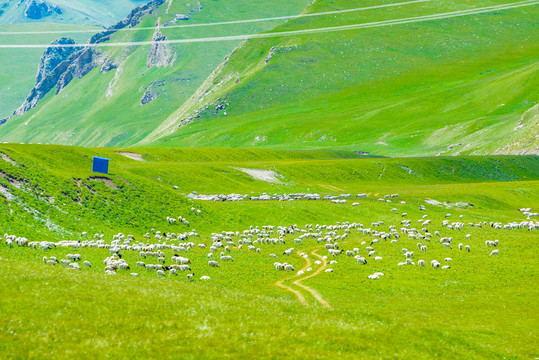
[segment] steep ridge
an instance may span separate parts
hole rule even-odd
[[[82,25],[96,25],[105,27],[117,22],[124,17],[134,8],[147,2],[147,0],[116,0],[112,1],[98,0],[3,0],[0,6],[0,24],[17,24],[43,22],[66,23]]]
[[[103,65],[102,72],[106,72],[111,70],[115,67],[111,61],[107,62],[106,55],[98,49],[83,47],[72,47],[62,48],[54,47],[54,45],[65,44],[73,45],[75,43],[72,39],[63,38],[51,42],[53,46],[48,48],[43,55],[38,68],[38,74],[36,78],[36,85],[23,103],[13,114],[20,116],[36,106],[41,99],[50,91],[56,87],[55,95],[59,94],[74,78],[81,79],[96,67]],[[106,30],[95,35],[90,38],[89,43],[93,44],[110,40],[110,36],[119,30],[128,27],[133,27],[139,24],[143,16],[150,14],[157,9],[158,6],[164,3],[164,0],[154,0],[143,6],[136,8],[129,14],[127,18]],[[8,118],[1,120],[0,124],[4,123],[10,119]]]

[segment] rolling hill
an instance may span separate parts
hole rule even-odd
[[[131,31],[116,31],[98,48],[102,58],[114,62],[116,69],[104,72],[99,63],[85,75],[46,93],[34,108],[27,106],[0,127],[0,140],[11,142],[53,143],[90,146],[125,146],[157,144],[161,146],[224,146],[293,149],[343,149],[383,155],[538,154],[537,128],[539,28],[536,21],[539,9],[534,1],[506,3],[489,0],[472,4],[459,0],[434,2],[426,1],[406,3],[361,3],[363,9],[334,13],[357,7],[357,2],[344,0],[314,2],[297,1],[274,4],[246,3],[238,0],[225,3],[207,2],[188,6],[174,2],[154,1],[155,9],[141,18]],[[167,44],[159,41],[217,37],[234,36],[225,39]],[[295,15],[301,13],[302,17],[238,23],[239,20]],[[144,46],[108,46],[116,43],[146,41]],[[178,27],[212,22],[234,22],[212,26]],[[343,26],[339,31],[310,32],[314,30]],[[264,36],[245,39],[246,34]],[[285,36],[276,33],[291,32]]]

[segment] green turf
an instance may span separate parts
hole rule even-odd
[[[134,234],[137,242],[157,242],[141,238],[149,229],[178,233],[196,230],[200,236],[188,240],[210,246],[211,232],[242,231],[251,226],[325,224],[350,221],[372,228],[372,222],[382,221],[379,232],[394,224],[400,232],[403,211],[414,228],[423,215],[432,220],[429,231],[453,237],[453,249],[443,249],[435,236],[424,254],[417,250],[416,241],[402,234],[398,243],[383,242],[373,245],[382,259],[360,267],[352,257],[339,256],[331,274],[323,272],[302,282],[325,298],[333,309],[323,308],[305,291],[286,280],[284,284],[304,294],[308,305],[302,305],[295,296],[273,284],[295,274],[275,271],[273,261],[293,263],[296,271],[306,265],[299,252],[326,254],[314,238],[294,246],[297,234],[285,236],[286,245],[257,244],[261,253],[232,247],[233,262],[221,262],[218,269],[207,267],[207,250],[197,247],[182,255],[190,258],[196,281],[188,282],[183,274],[158,280],[156,274],[134,266],[140,259],[137,251],[121,251],[132,269],[106,277],[103,262],[109,250],[59,248],[45,252],[0,243],[0,309],[1,358],[115,358],[119,357],[140,358],[200,358],[308,358],[381,359],[442,358],[465,359],[525,359],[537,357],[536,313],[537,231],[491,229],[489,222],[519,222],[527,219],[517,209],[539,205],[539,158],[531,156],[407,158],[373,158],[342,151],[291,151],[252,149],[166,149],[162,148],[102,149],[28,145],[1,145],[0,152],[17,164],[0,159],[1,210],[0,232],[25,236],[31,241],[81,239],[80,232],[103,233],[108,244],[115,233]],[[182,195],[194,191],[204,194],[239,192],[249,194],[317,191],[321,194],[368,193],[358,207],[326,201],[215,202],[193,201]],[[62,258],[76,252],[93,265],[78,272],[42,264],[42,256]],[[414,261],[452,258],[450,270],[395,265],[403,260],[401,247],[415,251]],[[90,164],[93,154],[111,158],[110,179],[116,188],[91,180]],[[271,184],[253,179],[232,168],[272,169],[283,175],[286,185]],[[358,246],[363,257],[372,237],[352,229],[347,240],[339,242],[346,251]],[[441,227],[447,213],[450,221],[487,222],[484,228],[466,226],[462,231]],[[490,257],[484,241],[499,239],[500,257]],[[426,198],[448,203],[465,202],[471,205],[463,208],[428,205]],[[187,217],[191,226],[166,223],[167,216]],[[127,158],[115,152],[130,151],[143,155],[144,163]],[[399,193],[391,203],[377,201],[382,195]],[[366,277],[377,270],[386,274],[376,282]],[[457,243],[470,244],[471,253],[458,251]],[[281,253],[291,246],[297,250],[289,259]],[[203,274],[212,277],[208,283],[198,280]],[[167,265],[174,251],[165,249]],[[140,278],[131,278],[128,272],[139,272]],[[199,216],[192,213],[191,206],[201,210]],[[147,258],[146,263],[157,263],[157,258]],[[425,205],[428,211],[419,211],[419,205]]]

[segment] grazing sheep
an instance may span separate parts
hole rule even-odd
[[[297,272],[297,276],[303,275],[305,273],[303,272],[305,271],[301,270]]]
[[[367,264],[367,260],[363,257],[358,257],[357,260],[357,264],[365,265]]]
[[[498,255],[499,255],[499,249],[494,249],[496,250],[493,250],[489,256]]]
[[[326,269],[325,272],[328,273],[333,272],[333,269]]]
[[[460,242],[458,246],[459,250],[463,250],[463,244],[461,243]]]
[[[211,267],[219,267],[219,264],[214,260],[210,260],[209,262],[208,260],[208,265]]]
[[[194,276],[194,272],[193,274],[187,274],[186,276],[187,280],[192,281]]]
[[[137,273],[130,273],[130,276],[135,277],[139,277],[139,274]]]
[[[381,261],[382,259],[382,257],[381,256],[377,256],[373,259],[376,261]]]
[[[442,266],[442,269],[448,269],[452,268],[448,265],[444,266]]]
[[[465,249],[467,252],[471,252],[471,249],[469,245],[465,245]]]
[[[368,279],[379,279],[379,276],[375,274],[371,274],[373,275],[368,275]]]
[[[317,261],[316,259],[315,264],[318,265],[322,264],[322,261],[318,260]]]
[[[418,260],[418,266],[420,267],[424,267],[425,265],[425,261],[423,260]]]
[[[85,261],[83,262],[84,266],[89,267],[91,267],[91,263],[89,261]]]
[[[431,261],[431,266],[434,268],[438,268],[440,267],[440,263],[438,261],[434,260]]]
[[[210,280],[210,277],[208,276],[203,276],[199,279],[202,280]]]
[[[178,274],[176,269],[170,269],[169,272],[170,275],[173,275],[177,276]]]
[[[160,276],[165,277],[165,272],[162,270],[157,270],[157,274],[158,278]]]
[[[447,262],[449,262],[453,260],[450,258],[445,258],[444,261]]]
[[[112,270],[106,270],[105,273],[105,275],[116,275],[116,272]]]
[[[294,271],[294,267],[292,265],[288,264],[286,266],[285,264],[284,270],[288,272],[290,271]]]

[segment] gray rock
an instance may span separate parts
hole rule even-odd
[[[167,44],[162,42],[167,40],[166,36],[160,32],[161,31],[156,30],[153,37],[148,56],[147,63],[148,68],[155,67],[164,67],[169,66],[174,64],[176,58],[176,54],[174,50]]]
[[[153,101],[159,96],[160,92],[159,87],[163,87],[165,84],[165,80],[158,80],[160,81],[155,81],[151,83],[150,84],[146,90],[141,100],[141,105],[143,106]]]
[[[62,10],[57,6],[49,4],[42,0],[28,0],[26,3],[26,8],[24,13],[25,17],[36,20],[52,15],[53,13],[62,14]]]
[[[61,63],[66,60],[74,53],[81,50],[83,48],[78,46],[70,47],[54,47],[54,45],[64,45],[66,44],[75,45],[76,43],[73,39],[66,37],[62,37],[62,38],[55,40],[51,43],[51,47],[47,48],[41,58],[38,68],[36,79],[36,84],[38,84],[49,74]]]

